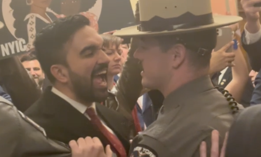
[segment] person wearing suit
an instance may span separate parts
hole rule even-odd
[[[213,81],[215,85],[219,86],[225,89],[230,82],[231,82],[233,78],[232,75],[232,71],[231,67],[227,67],[218,74],[217,74],[212,77],[212,81]],[[241,104],[245,107],[248,107],[250,104],[251,99],[252,95],[254,89],[250,77],[246,83],[242,96],[242,97],[239,102]],[[217,82],[214,81],[218,80],[217,81]]]
[[[260,8],[258,7],[253,7],[253,4],[257,2],[250,0],[251,1],[246,0],[242,0],[241,3],[245,12],[246,16],[246,20],[247,22],[245,26],[245,29],[242,36],[242,43],[244,48],[248,54],[251,66],[253,70],[259,72],[256,78],[255,83],[255,88],[253,92],[251,101],[251,105],[254,105],[261,104],[261,72],[260,74],[261,66],[261,61],[260,63],[261,58],[261,54],[260,50],[261,46],[261,31],[260,26],[261,28],[260,21],[260,13],[259,15]]]
[[[11,102],[0,96],[0,112],[1,116],[0,121],[0,125],[2,128],[0,132],[0,136],[1,140],[0,143],[0,147],[1,157],[38,157],[42,156],[49,157],[86,157],[86,155],[90,155],[93,157],[111,157],[112,153],[109,147],[106,147],[106,153],[100,148],[103,147],[99,140],[100,139],[87,137],[85,139],[81,138],[76,141],[70,141],[70,145],[71,149],[66,145],[60,142],[51,140],[46,137],[46,134],[43,128],[24,115],[23,113],[17,110],[17,109]],[[101,149],[103,151],[97,151]],[[97,155],[99,152],[100,156]]]
[[[127,151],[130,145],[129,140],[130,131],[129,126],[132,124],[124,116],[95,102],[102,102],[108,97],[107,84],[107,71],[109,59],[102,50],[103,41],[100,35],[94,29],[89,26],[90,23],[88,19],[81,15],[74,15],[59,20],[48,26],[40,32],[35,41],[36,55],[46,75],[53,86],[46,89],[41,98],[26,111],[26,115],[43,127],[50,138],[67,143],[71,140],[87,136],[98,137],[105,147],[108,143],[116,155],[120,157],[126,157]]]

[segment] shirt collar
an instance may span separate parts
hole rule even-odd
[[[97,115],[97,113],[95,103],[91,103],[93,104],[89,107],[86,106],[70,98],[64,94],[54,87],[53,86],[51,91],[55,94],[63,99],[73,106],[74,108],[80,112],[80,113],[85,114],[85,113],[88,107],[89,108],[94,108],[94,109]]]
[[[188,83],[179,88],[168,95],[165,99],[163,103],[165,109],[169,108],[170,111],[173,105],[173,107],[176,105],[184,105],[181,103],[183,103],[190,98],[191,98],[198,94],[203,92],[214,88],[209,76],[203,76]]]

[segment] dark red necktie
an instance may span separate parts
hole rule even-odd
[[[87,115],[92,119],[90,120],[93,125],[97,127],[100,132],[106,137],[108,144],[110,144],[111,147],[113,152],[118,156],[116,157],[127,157],[127,155],[124,148],[122,144],[115,135],[114,135],[107,129],[106,128],[102,123],[99,118],[96,114],[94,109],[92,108],[88,108],[86,111]]]

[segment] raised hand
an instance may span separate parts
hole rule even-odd
[[[76,141],[70,141],[69,145],[70,145],[72,152],[72,157],[112,157],[112,152],[109,145],[106,148],[105,152],[104,153],[104,148],[100,140],[97,138],[86,137],[85,139],[83,138],[81,138]]]
[[[225,153],[227,140],[228,134],[226,134],[223,144],[220,154],[219,151],[219,132],[215,130],[213,131],[212,132],[212,136],[211,140],[212,138],[211,145],[211,154],[210,152],[211,156],[209,157],[225,157]],[[206,142],[203,141],[200,146],[200,157],[207,157],[207,149]]]
[[[209,74],[211,74],[211,75],[221,71],[225,68],[229,66],[231,67],[234,66],[233,62],[235,59],[235,52],[226,52],[233,44],[233,42],[231,42],[227,44],[219,50],[217,51],[213,51],[212,54],[210,64],[210,70]]]

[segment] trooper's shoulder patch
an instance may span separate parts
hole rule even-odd
[[[22,112],[18,111],[18,112],[23,119],[28,123],[38,130],[46,137],[47,136],[45,130],[40,126],[32,120],[23,114]]]
[[[157,153],[152,149],[147,146],[143,145],[139,145],[134,148],[132,153],[130,157],[158,157]]]

